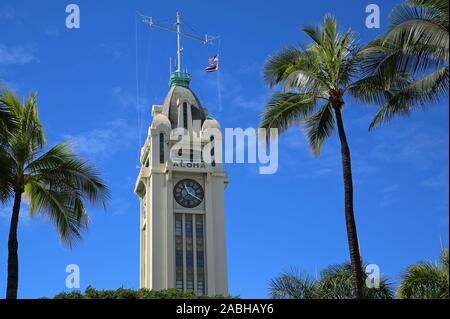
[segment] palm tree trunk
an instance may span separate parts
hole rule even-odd
[[[18,246],[17,233],[22,191],[16,191],[15,196],[12,215],[11,220],[9,236],[8,245],[8,269],[7,288],[6,299],[17,299],[18,283],[18,270],[19,266],[18,261]]]
[[[345,197],[345,216],[349,248],[352,270],[352,294],[354,299],[362,299],[363,297],[362,289],[363,279],[363,273],[359,249],[359,245],[353,207],[353,188],[350,150],[348,145],[341,112],[341,107],[334,107],[341,145],[341,151],[343,170]]]

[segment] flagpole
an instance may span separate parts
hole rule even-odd
[[[187,73],[182,74],[181,61],[181,55],[183,50],[181,46],[181,36],[198,41],[204,44],[212,44],[216,40],[221,38],[216,36],[212,37],[205,34],[205,38],[201,38],[195,35],[189,34],[181,31],[181,14],[178,10],[176,13],[176,19],[175,28],[167,26],[165,26],[155,22],[152,17],[147,16],[137,13],[143,18],[143,22],[147,24],[151,27],[159,28],[167,31],[172,32],[177,34],[177,62],[176,71],[171,73],[171,80],[169,81],[169,85],[173,79],[180,79],[185,81],[189,81],[190,77]]]
[[[181,49],[180,30],[181,24],[180,13],[181,12],[177,11],[176,16],[177,20],[176,20],[177,38],[177,46],[178,48],[177,53],[178,61],[177,68],[177,72],[180,73],[181,71]]]

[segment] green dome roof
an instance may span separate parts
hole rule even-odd
[[[186,72],[180,72],[174,71],[176,72],[172,72],[172,73],[169,80],[169,86],[171,87],[175,85],[186,87],[188,88],[190,83],[190,75]]]

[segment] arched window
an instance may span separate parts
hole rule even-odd
[[[215,156],[214,158],[215,153],[215,149],[214,136],[210,136],[210,142],[212,146],[211,149],[211,153],[212,163],[211,163],[213,167],[216,165],[215,160]]]
[[[183,103],[183,128],[188,129],[188,117],[187,112],[188,114],[187,109],[187,103],[185,103],[187,102]]]
[[[165,161],[165,150],[164,143],[165,143],[164,139],[164,135],[165,134],[161,133],[159,135],[159,161],[162,165]]]

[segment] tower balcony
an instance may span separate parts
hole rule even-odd
[[[190,81],[191,79],[190,74],[185,71],[175,71],[171,73],[169,81],[169,85],[170,87],[175,86],[180,86],[184,87],[189,88]]]

